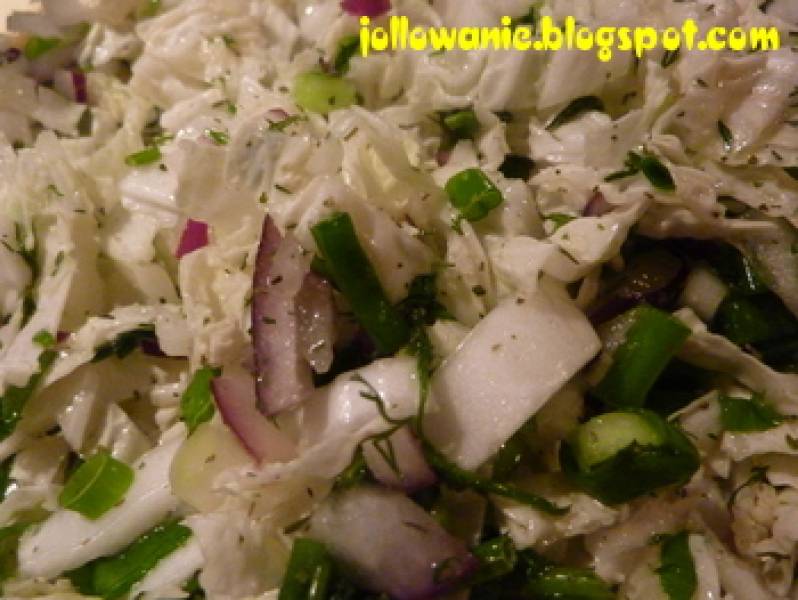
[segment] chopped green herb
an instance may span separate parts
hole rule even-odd
[[[214,108],[223,108],[231,115],[237,115],[237,109],[236,105],[231,100],[225,99],[214,103],[212,106]]]
[[[189,384],[181,397],[180,405],[182,418],[188,427],[189,433],[193,433],[199,425],[211,419],[215,412],[215,408],[210,384],[213,379],[221,375],[221,369],[205,366],[195,372]]]
[[[768,473],[768,466],[755,466],[751,468],[748,479],[735,489],[731,493],[728,500],[727,505],[731,507],[734,503],[736,498],[741,491],[747,487],[759,482],[768,483],[767,475]]]
[[[553,130],[573,120],[582,114],[591,111],[605,112],[605,108],[603,102],[597,96],[584,96],[576,99],[571,102],[559,113],[558,113],[546,127],[547,130]]]
[[[221,38],[226,47],[230,50],[235,54],[239,53],[237,42],[234,37],[230,34],[224,33],[226,34],[222,34]]]
[[[493,468],[492,473],[493,479],[500,481],[508,480],[521,465],[528,462],[532,457],[532,450],[528,442],[534,433],[536,426],[533,417],[525,424],[501,447],[494,458],[492,464]]]
[[[205,131],[206,136],[213,141],[216,145],[227,145],[229,142],[229,133],[222,131],[209,129]]]
[[[143,343],[148,341],[157,342],[154,326],[147,324],[130,331],[119,334],[113,341],[104,343],[97,347],[92,362],[98,362],[111,356],[115,356],[120,359],[125,358]]]
[[[355,35],[350,35],[344,37],[339,43],[337,52],[333,62],[333,69],[335,73],[341,75],[345,74],[349,71],[351,59],[360,52],[360,44],[359,37]]]
[[[677,61],[680,54],[680,48],[671,51],[668,50],[664,53],[661,61],[661,65],[663,68],[667,68],[674,64]]]
[[[269,128],[272,131],[284,132],[289,126],[301,121],[306,120],[306,117],[299,115],[291,115],[279,121],[274,122],[270,122]]]
[[[577,217],[561,213],[552,213],[544,217],[546,221],[551,221],[554,225],[554,230],[555,232],[565,225],[576,219]]]
[[[4,501],[9,491],[9,487],[11,483],[10,473],[14,460],[12,456],[0,462],[0,502]]]
[[[37,389],[40,382],[44,375],[58,356],[57,352],[53,350],[44,350],[38,358],[39,370],[31,376],[26,385],[22,387],[10,385],[6,388],[5,394],[0,399],[0,440],[4,439],[13,432],[21,416],[24,406]]]
[[[16,573],[18,564],[18,547],[20,538],[28,526],[25,522],[7,526],[0,528],[0,584],[13,577]]]
[[[44,348],[49,348],[55,345],[56,341],[55,337],[48,330],[42,330],[35,334],[33,338],[33,342]]]
[[[409,352],[416,357],[416,372],[419,383],[420,393],[420,398],[418,411],[415,420],[415,424],[416,431],[420,432],[420,437],[423,437],[423,422],[426,412],[428,401],[433,358],[433,350],[431,342],[423,326],[417,324],[414,328],[408,347]]]
[[[728,127],[722,120],[718,120],[717,125],[718,131],[723,141],[724,145],[724,149],[728,152],[732,150],[734,142],[734,137],[731,131]]]
[[[160,149],[157,145],[152,145],[140,151],[128,155],[125,159],[125,164],[129,166],[142,166],[151,164],[161,160],[162,156]]]
[[[721,423],[725,431],[736,432],[743,432],[764,431],[776,427],[784,421],[784,417],[768,404],[766,404],[760,396],[755,396],[749,399],[724,396],[720,398],[721,416]]]
[[[494,113],[499,120],[505,123],[512,123],[514,120],[514,116],[512,112],[504,110],[506,111],[495,111]]]
[[[359,447],[356,451],[350,464],[335,478],[333,486],[336,491],[341,491],[355,487],[367,479],[368,475],[368,469],[362,451]]]
[[[23,51],[24,56],[30,60],[34,60],[51,51],[57,48],[61,45],[62,41],[60,38],[49,37],[31,36],[25,44]]]
[[[514,30],[519,27],[527,27],[531,28],[531,32],[534,34],[536,29],[537,19],[537,13],[534,5],[529,8],[527,13],[518,17],[512,18],[510,27]]]
[[[437,319],[448,319],[452,318],[445,308],[437,299],[436,275],[432,274],[424,274],[414,278],[409,287],[407,297],[398,305],[398,309],[404,314],[406,319],[415,326],[424,325],[433,325]]]
[[[719,333],[738,345],[743,346],[774,342],[798,335],[798,320],[775,294],[766,294],[751,296],[733,291],[722,301],[715,314],[711,323],[712,331]]]
[[[616,594],[608,584],[598,577],[594,571],[584,568],[558,566],[540,557],[528,549],[521,554],[524,567],[525,580],[522,597],[538,600],[612,600],[616,599]]]
[[[469,489],[485,494],[491,494],[504,497],[529,506],[547,514],[560,515],[568,513],[569,507],[560,507],[543,497],[526,491],[512,484],[483,478],[475,473],[462,469],[450,461],[427,441],[423,440],[424,451],[428,462],[444,482],[451,487],[458,490]]]
[[[278,600],[327,600],[334,568],[333,561],[324,545],[317,541],[305,538],[298,538],[294,540],[290,557],[279,593]]]
[[[66,483],[59,496],[59,504],[64,508],[75,511],[90,519],[97,519],[122,501],[134,478],[134,472],[129,466],[115,459],[105,451],[100,451],[85,461],[72,475]]]
[[[481,543],[471,551],[480,563],[477,571],[469,582],[472,586],[499,579],[511,573],[515,568],[518,558],[517,551],[511,538],[507,536],[500,536]]]
[[[675,183],[669,171],[657,157],[651,154],[645,152],[641,154],[629,151],[625,164],[626,169],[606,176],[605,181],[609,182],[633,176],[641,171],[649,181],[653,187],[665,191],[674,191],[676,187]]]
[[[161,7],[161,0],[142,0],[136,12],[136,15],[139,19],[152,17],[156,15],[159,11]]]
[[[671,600],[691,600],[697,588],[697,578],[694,561],[690,550],[688,533],[684,531],[674,535],[665,536],[661,546],[660,559],[660,565],[657,570],[662,588]]]

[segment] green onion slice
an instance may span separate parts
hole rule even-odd
[[[443,113],[442,116],[442,124],[447,134],[455,141],[463,139],[473,139],[479,131],[480,124],[473,109],[464,109]]]
[[[482,170],[475,168],[471,168],[458,173],[451,177],[446,184],[445,189],[453,206],[457,209],[462,217],[471,222],[475,222],[484,218],[504,201],[502,194]]]
[[[161,151],[157,145],[152,145],[140,151],[128,155],[125,159],[125,164],[129,166],[145,166],[160,161],[162,157]]]
[[[358,240],[351,217],[345,213],[337,213],[313,226],[311,231],[327,270],[336,285],[349,303],[356,318],[373,339],[379,352],[384,355],[392,354],[399,350],[409,340],[411,331],[408,323],[397,309],[389,301],[374,270]]]
[[[685,483],[699,467],[700,459],[697,450],[679,428],[652,412],[644,410],[631,410],[600,415],[581,425],[561,448],[560,461],[564,473],[573,483],[605,504],[616,504],[628,501],[666,486]]]
[[[114,600],[123,596],[164,558],[185,544],[192,535],[191,530],[175,521],[170,521],[151,530],[117,555],[97,559],[67,574],[79,591],[85,595],[99,596],[107,600]]]
[[[690,329],[667,313],[647,305],[641,305],[618,318],[630,324],[627,331],[625,340],[614,353],[613,362],[608,372],[594,390],[595,395],[609,405],[620,407],[643,407],[648,393],[675,354],[690,335]]]
[[[298,106],[308,111],[323,114],[327,114],[333,111],[347,107],[357,103],[357,91],[353,83],[349,81],[336,76],[316,71],[312,71],[300,75],[296,78],[294,88],[294,99]]]
[[[334,567],[331,557],[323,544],[307,538],[296,538],[294,542],[285,575],[278,596],[278,600],[326,600],[327,598]]]

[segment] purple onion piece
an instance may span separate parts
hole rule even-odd
[[[468,551],[464,542],[451,535],[429,514],[402,493],[374,486],[360,486],[330,497],[319,507],[310,520],[309,536],[325,544],[336,558],[349,568],[356,582],[366,590],[378,593],[385,593],[398,600],[422,600],[434,598],[451,591],[472,574],[478,566],[476,558]]]
[[[345,12],[351,15],[359,17],[365,16],[372,18],[378,17],[386,13],[391,10],[391,4],[390,0],[342,0],[341,6]]]
[[[8,47],[3,53],[2,62],[8,63],[12,63],[19,59],[21,55],[21,50],[16,47]]]
[[[254,383],[250,376],[222,376],[212,380],[211,387],[218,409],[223,421],[236,436],[249,454],[259,462],[287,462],[296,457],[296,448],[290,439],[258,411],[255,405]]]
[[[442,148],[437,151],[435,156],[437,165],[441,167],[445,166],[449,161],[451,157],[452,151],[451,149],[444,149]]]
[[[166,357],[167,355],[162,349],[157,338],[155,337],[149,338],[149,337],[141,340],[139,345],[142,352],[148,356],[159,357]]]
[[[590,320],[595,324],[603,323],[644,302],[656,307],[668,310],[680,294],[688,272],[686,265],[680,258],[664,250],[655,250],[639,255],[631,260],[626,269],[587,310]]]
[[[389,488],[400,490],[410,493],[414,493],[435,484],[438,477],[428,464],[425,458],[420,444],[411,431],[409,427],[403,427],[384,440],[370,440],[363,444],[363,454],[367,465],[377,481]]]
[[[207,246],[209,242],[209,229],[206,223],[189,219],[186,224],[176,251],[175,256],[179,259],[190,253]]]
[[[73,70],[71,73],[72,82],[74,93],[74,97],[76,102],[85,104],[88,103],[88,92],[86,75],[83,71]]]
[[[590,198],[583,211],[583,216],[588,217],[600,217],[612,211],[612,205],[608,203],[602,192],[596,191]]]
[[[289,118],[289,114],[285,110],[280,108],[272,109],[266,112],[266,117],[267,121],[271,124],[278,123],[285,120],[285,119]]]
[[[273,415],[297,406],[309,396],[313,389],[311,367],[302,355],[297,297],[301,290],[310,269],[310,259],[291,233],[284,240],[271,218],[267,216],[264,222],[253,278],[252,332],[257,379],[256,388],[259,409],[266,415]]]

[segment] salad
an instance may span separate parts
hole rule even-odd
[[[794,0],[571,0],[41,0],[37,11],[13,13],[0,44],[0,580],[3,598],[342,600],[346,599],[739,600],[798,597],[794,577],[798,547],[798,7]],[[494,26],[506,15],[531,30],[542,15],[584,23],[670,27],[692,18],[702,27],[777,27],[783,47],[769,52],[649,52],[641,60],[620,51],[604,64],[591,52],[359,52],[359,16],[378,23],[398,14],[421,26]]]

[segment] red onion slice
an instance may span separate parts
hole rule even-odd
[[[81,71],[73,70],[71,73],[72,84],[74,93],[74,98],[76,102],[86,104],[88,101],[88,91],[86,74]]]
[[[187,222],[181,237],[175,256],[179,259],[192,252],[208,245],[209,241],[208,226],[206,223],[189,219]]]
[[[584,208],[583,212],[583,216],[588,217],[600,217],[612,210],[612,205],[609,204],[601,191],[595,191]]]
[[[473,572],[478,562],[468,551],[464,542],[452,536],[425,511],[402,493],[373,486],[361,486],[330,497],[315,512],[310,521],[310,536],[324,543],[338,559],[350,568],[357,583],[367,590],[378,593],[385,593],[396,600],[421,600],[436,597],[451,590]]]
[[[330,369],[334,356],[333,347],[335,339],[335,310],[332,293],[332,286],[324,279],[311,271],[307,274],[296,299],[297,314],[299,319],[299,328],[300,346],[303,356],[316,373],[325,373]]]
[[[284,109],[278,108],[267,110],[266,117],[267,121],[272,125],[280,122],[285,120],[285,119],[289,118],[289,114]]]
[[[377,481],[390,488],[413,493],[437,483],[437,476],[427,463],[419,442],[408,427],[403,427],[384,440],[372,440],[363,444],[363,454],[367,465]]]
[[[2,56],[2,62],[9,63],[15,62],[22,54],[20,49],[16,47],[10,47],[3,51]]]
[[[236,377],[224,376],[213,379],[211,385],[215,400],[223,421],[237,437],[250,455],[260,462],[288,462],[296,457],[296,448],[290,439],[258,411],[255,405],[254,382],[249,376]]]
[[[342,0],[341,5],[344,11],[351,15],[359,17],[364,16],[374,18],[382,15],[391,10],[391,4],[390,0]]]
[[[595,325],[605,322],[644,302],[664,310],[673,310],[673,304],[681,293],[688,271],[684,262],[677,256],[660,248],[635,256],[627,265],[622,275],[613,283],[605,289],[603,294],[587,309],[588,316]]]
[[[291,233],[284,240],[270,216],[265,218],[261,241],[256,261],[253,283],[252,318],[252,332],[257,380],[256,388],[259,408],[264,414],[273,415],[297,405],[308,397],[313,388],[310,366],[302,356],[299,331],[299,319],[296,300],[309,271],[309,258]]]
[[[445,166],[449,161],[451,159],[452,151],[451,149],[439,149],[436,153],[435,157],[437,165],[441,167]]]

